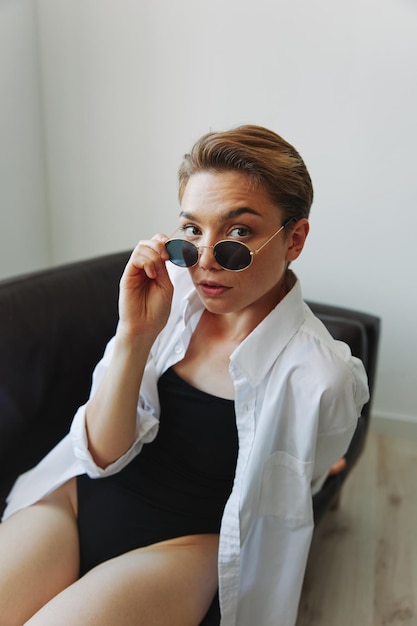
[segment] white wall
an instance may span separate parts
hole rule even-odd
[[[374,414],[417,421],[417,329],[413,320],[417,302],[414,277],[417,258],[415,242],[417,189],[415,166],[417,87],[415,78],[417,6],[413,0],[353,0],[348,3],[335,0],[212,0],[208,3],[195,0],[38,0],[48,163],[48,188],[54,261],[60,262],[133,246],[138,238],[151,236],[158,229],[169,233],[177,221],[176,171],[181,155],[202,132],[247,122],[267,125],[295,144],[307,162],[317,191],[311,219],[312,231],[302,259],[294,266],[303,281],[305,297],[360,308],[381,315],[383,326],[378,385],[374,407]]]
[[[37,45],[36,9],[32,0],[0,0],[0,228],[0,278],[44,267],[50,263],[44,181],[44,164],[38,54]]]

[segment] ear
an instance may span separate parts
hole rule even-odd
[[[296,222],[288,236],[287,243],[287,254],[286,258],[288,262],[294,261],[300,255],[302,251],[307,237],[309,232],[309,223],[306,218],[302,218]]]

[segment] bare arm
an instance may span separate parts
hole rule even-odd
[[[157,336],[166,324],[170,311],[173,289],[165,265],[168,256],[164,246],[165,236],[155,236],[152,240],[141,242],[136,246],[126,267],[120,282],[119,311],[119,322],[116,334],[113,356],[107,371],[97,391],[88,403],[86,413],[86,426],[90,451],[97,465],[104,468],[127,451],[135,440],[136,430],[136,419],[138,396],[144,370],[150,350]]]

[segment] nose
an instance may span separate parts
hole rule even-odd
[[[209,269],[215,266],[218,268],[219,266],[215,258],[214,253],[214,245],[204,245],[199,247],[199,265],[204,269]]]

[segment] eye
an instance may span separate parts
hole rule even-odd
[[[231,231],[231,236],[233,237],[240,238],[244,238],[249,236],[253,233],[252,232],[249,228],[241,226],[237,227],[234,227]]]
[[[190,224],[185,225],[180,227],[180,231],[188,238],[195,238],[201,236],[201,231],[197,226]]]

